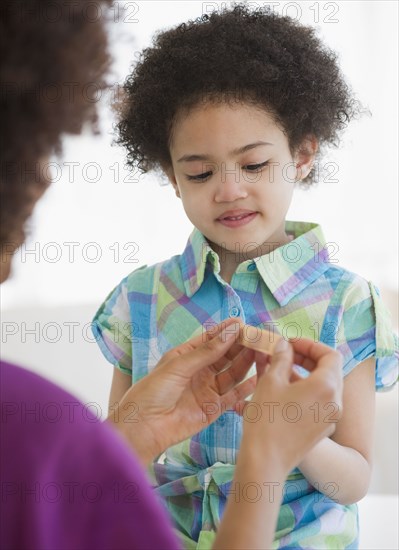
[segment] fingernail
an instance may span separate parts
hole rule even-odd
[[[277,343],[274,349],[275,352],[283,352],[287,350],[289,346],[288,342],[283,338],[281,337]]]

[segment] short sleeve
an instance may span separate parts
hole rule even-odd
[[[397,335],[393,332],[390,314],[382,300],[378,289],[373,283],[356,276],[352,283],[346,287],[341,305],[342,309],[342,317],[339,324],[336,338],[337,348],[343,356],[344,361],[343,370],[345,375],[349,374],[359,363],[371,357],[375,357],[376,361],[375,384],[377,391],[384,391],[392,388],[398,380],[398,360],[399,356]]]
[[[92,323],[92,331],[98,345],[107,360],[116,367],[120,369],[123,373],[131,375],[132,371],[132,357],[133,329],[130,317],[130,311],[127,290],[127,276],[121,282],[107,297],[94,316]]]

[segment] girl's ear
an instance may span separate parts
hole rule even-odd
[[[164,171],[172,185],[175,191],[176,196],[179,198],[180,198],[180,194],[177,182],[175,177],[174,172],[172,167],[170,167],[165,169],[164,170]]]
[[[313,167],[315,156],[317,152],[318,148],[318,142],[315,136],[309,134],[302,142],[297,151],[294,159],[296,166],[297,170],[297,174],[296,181],[302,180],[308,176]]]

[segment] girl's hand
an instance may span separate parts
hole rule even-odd
[[[236,405],[236,409],[244,418],[244,427],[242,449],[249,448],[260,456],[272,453],[281,464],[284,470],[288,472],[297,465],[309,450],[322,439],[332,434],[342,412],[342,397],[343,385],[341,368],[342,362],[341,355],[326,345],[307,339],[301,339],[291,344],[281,339],[270,362],[260,354],[256,355],[258,378],[258,383],[251,402],[247,403],[242,402]],[[292,370],[293,363],[301,365],[311,373],[307,378],[302,378]]]
[[[255,352],[236,343],[240,323],[235,319],[228,319],[210,330],[167,352],[152,372],[129,389],[109,418],[127,438],[143,462],[148,463],[167,448],[189,437],[205,428],[228,409],[232,409],[235,405],[253,392],[256,385],[256,375],[242,382],[249,369],[254,362]]]

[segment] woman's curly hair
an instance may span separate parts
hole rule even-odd
[[[105,25],[107,9],[112,0],[78,0],[3,0],[0,9],[0,46],[2,54],[0,73],[1,152],[0,207],[1,222],[0,243],[10,252],[23,242],[25,221],[29,216],[36,200],[49,183],[39,164],[54,152],[61,153],[61,136],[65,133],[78,134],[87,121],[96,132],[97,113],[96,104],[100,91],[107,87],[106,76],[111,60],[108,50],[108,41]]]
[[[313,134],[319,143],[318,159],[324,144],[338,147],[340,131],[361,111],[339,69],[336,54],[321,43],[314,28],[302,25],[289,17],[279,15],[267,7],[251,10],[247,5],[237,4],[232,7],[206,14],[155,35],[152,46],[143,50],[140,58],[124,85],[122,98],[118,107],[119,115],[116,142],[126,147],[128,164],[144,173],[154,169],[160,174],[171,166],[169,147],[176,117],[203,102],[243,102],[267,109],[286,134],[291,153],[295,152],[306,135]],[[309,184],[315,182],[314,169],[303,182]]]

